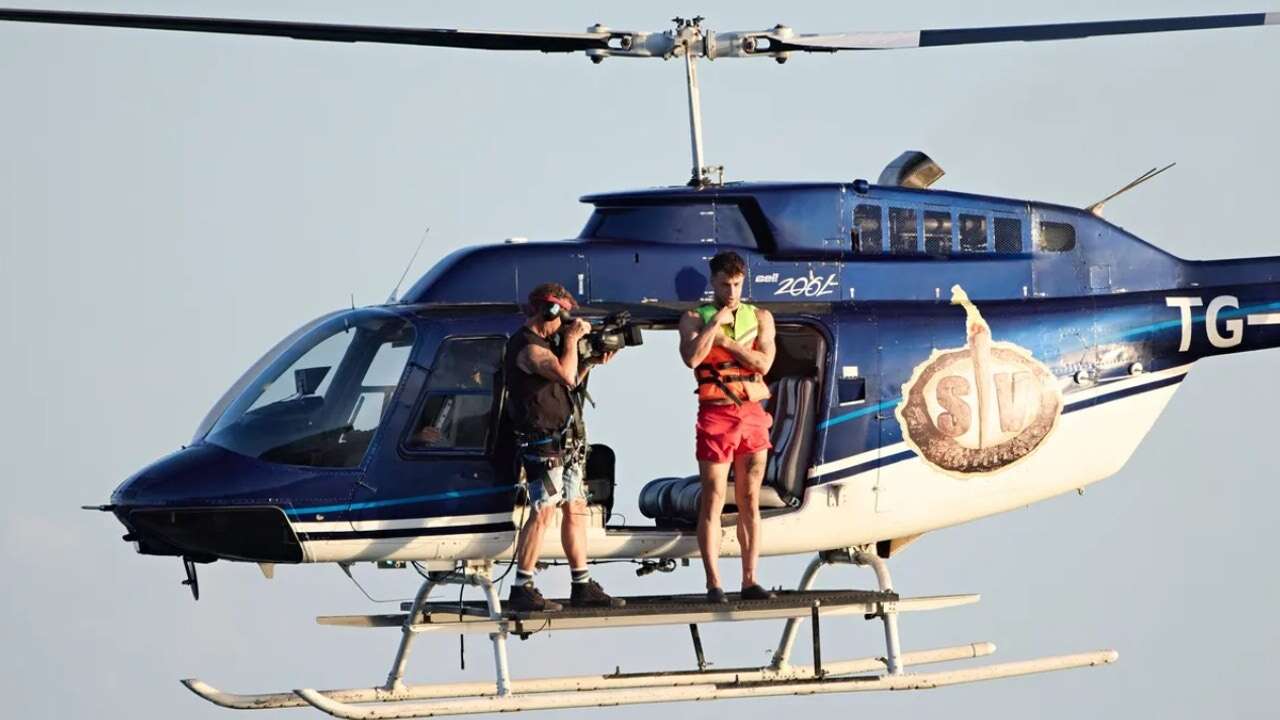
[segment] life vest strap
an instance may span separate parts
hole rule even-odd
[[[750,375],[720,375],[698,378],[698,384],[713,384],[733,382],[755,382],[762,381],[763,377],[757,373]]]
[[[742,396],[727,383],[739,383],[762,382],[763,378],[759,373],[743,374],[741,366],[733,362],[725,362],[717,364],[704,363],[699,365],[695,368],[695,377],[699,385],[714,385],[730,400],[736,405],[742,405],[750,397],[744,387]],[[737,370],[736,374],[721,375],[718,369]]]

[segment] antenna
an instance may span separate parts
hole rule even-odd
[[[419,243],[412,256],[403,273],[387,300],[385,304],[393,304],[397,302],[397,297],[401,286],[418,255],[430,231],[430,225],[424,231]]]
[[[1109,201],[1168,170],[1176,165],[1175,162],[1157,170],[1155,167],[1151,169],[1115,192],[1087,207],[1087,211],[1101,218],[1105,204]]]

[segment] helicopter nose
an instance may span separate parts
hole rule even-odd
[[[150,465],[129,478],[116,489],[111,498],[114,513],[130,532],[124,538],[136,542],[140,554],[177,555],[203,562],[220,559],[266,562],[300,562],[303,556],[301,546],[282,509],[265,501],[255,502],[239,491],[256,475],[251,460],[214,446],[204,445],[185,448]]]
[[[220,467],[232,459],[232,454],[215,446],[204,445],[184,448],[149,465],[128,478],[116,489],[111,498],[112,504],[118,506],[168,506],[178,504],[206,503],[216,497],[215,477],[210,477],[217,473]]]

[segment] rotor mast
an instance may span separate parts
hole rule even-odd
[[[698,16],[691,19],[673,18],[679,43],[676,48],[682,49],[685,61],[687,91],[689,114],[692,161],[692,169],[689,186],[700,187],[709,183],[712,170],[718,170],[723,178],[723,166],[712,168],[704,165],[701,113],[700,108],[700,92],[697,75],[697,57],[700,51],[705,53],[705,48],[694,48],[693,43],[701,43],[705,45],[705,38],[699,26],[704,17]]]
[[[697,77],[695,56],[691,53],[686,53],[685,58],[692,151],[692,172],[690,184],[696,186],[704,184],[708,181],[709,169],[703,165],[702,133],[700,109],[700,95]]]

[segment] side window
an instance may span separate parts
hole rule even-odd
[[[854,245],[853,250],[859,254],[880,254],[883,250],[883,233],[881,208],[877,205],[861,204],[854,209],[853,227],[855,234],[853,239]]]
[[[890,252],[896,254],[912,254],[918,252],[917,210],[908,208],[889,208],[890,239]]]
[[[937,255],[947,255],[951,253],[952,247],[952,219],[949,211],[924,211],[924,224],[925,250],[928,254]]]
[[[962,214],[959,217],[959,227],[960,249],[961,253],[987,252],[988,247],[988,230],[987,217],[978,215]]]
[[[1020,219],[996,217],[994,221],[995,253],[1022,253],[1022,231]]]
[[[1047,252],[1066,252],[1074,249],[1076,245],[1076,233],[1073,225],[1067,223],[1047,222],[1040,222],[1040,231],[1036,249]]]
[[[447,338],[441,346],[428,379],[424,403],[407,442],[408,448],[420,450],[483,450],[487,445],[495,392],[495,380],[500,369],[505,341],[502,337]]]

